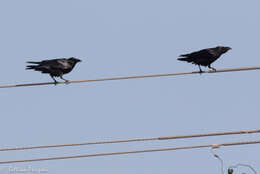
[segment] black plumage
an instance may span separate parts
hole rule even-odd
[[[58,59],[44,60],[39,62],[29,61],[26,63],[34,64],[36,65],[27,65],[26,69],[28,70],[33,69],[31,70],[39,71],[43,73],[49,74],[56,84],[57,82],[55,78],[53,77],[59,77],[65,81],[66,82],[68,82],[69,81],[65,79],[64,80],[63,75],[68,73],[72,71],[72,70],[78,62],[81,62],[81,60],[73,57],[69,58],[62,58]]]
[[[180,55],[181,58],[178,58],[178,60],[183,61],[187,61],[187,62],[195,64],[199,66],[200,72],[202,72],[200,65],[201,66],[206,66],[210,68],[211,69],[216,70],[215,68],[211,67],[211,64],[218,59],[221,55],[225,53],[232,48],[229,47],[219,46],[218,46],[214,48],[209,48],[194,52],[187,54]]]

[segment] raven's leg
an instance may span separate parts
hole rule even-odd
[[[210,66],[212,65],[208,65],[208,69],[209,68],[215,71],[216,71],[216,69],[212,67]]]
[[[200,65],[198,65],[199,67],[199,71],[200,69],[199,73],[200,73],[204,72],[202,71]]]
[[[60,77],[60,78],[66,82],[64,83],[67,83],[68,85],[69,81],[69,80],[63,78],[62,74]]]
[[[56,85],[58,83],[55,78],[51,75],[50,75],[53,80],[54,80],[54,84]]]

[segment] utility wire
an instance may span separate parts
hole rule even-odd
[[[136,138],[132,139],[112,140],[103,141],[91,142],[87,142],[70,144],[66,144],[46,145],[34,146],[20,147],[0,148],[0,151],[8,151],[23,150],[36,149],[51,148],[66,147],[79,146],[88,145],[107,144],[120,143],[139,142],[150,141],[163,140],[180,139],[193,138],[200,137],[219,136],[228,135],[245,134],[249,134],[260,133],[260,129],[256,129],[258,130],[249,130],[235,131],[217,132],[213,133],[193,134],[186,135],[172,136],[167,136],[148,138]]]
[[[228,169],[228,174],[233,174],[235,168],[241,167],[245,167],[248,168],[254,172],[254,174],[257,174],[256,170],[250,165],[246,164],[243,164],[239,163],[239,164],[232,166],[231,165]],[[222,174],[226,173],[224,171],[224,162],[222,158],[218,155],[215,153],[213,149],[216,148],[218,148],[218,146],[217,144],[215,148],[214,145],[211,149],[211,151],[212,155],[220,161],[221,165],[221,170]]]
[[[244,164],[238,164],[234,166],[230,166],[229,169],[232,169],[240,167],[246,167],[250,169],[255,173],[253,174],[257,174],[256,170],[250,165]]]
[[[254,144],[260,144],[260,140],[255,140],[257,141],[247,141],[237,142],[233,142],[218,144],[199,145],[195,146],[186,146],[178,147],[166,148],[162,148],[143,150],[129,151],[119,152],[103,153],[87,154],[83,155],[67,156],[50,157],[44,158],[27,159],[23,160],[16,160],[4,161],[0,161],[0,164],[20,163],[30,162],[43,161],[57,160],[68,159],[85,158],[89,157],[108,156],[120,155],[129,154],[145,153],[152,152],[172,151],[178,150],[191,149],[210,148],[219,148],[219,147],[243,145]]]
[[[211,151],[212,155],[220,161],[221,165],[221,170],[222,174],[225,174],[224,169],[224,162],[222,158],[218,155],[215,153],[213,149],[215,148],[213,147],[212,146]]]
[[[253,67],[247,67],[233,68],[221,69],[214,71],[215,70],[211,70],[200,72],[184,72],[174,73],[156,74],[145,75],[133,76],[127,76],[108,78],[93,79],[87,80],[75,80],[67,82],[60,82],[56,83],[57,84],[65,84],[78,83],[89,82],[108,81],[116,80],[135,79],[149,78],[158,77],[174,76],[183,75],[195,74],[208,73],[214,73],[227,72],[240,71],[259,70],[260,68],[260,66],[257,66]],[[0,88],[8,88],[21,87],[34,86],[51,85],[55,84],[54,82],[46,82],[42,83],[36,83],[20,84],[6,85],[0,86]]]

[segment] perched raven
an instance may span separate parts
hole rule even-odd
[[[215,61],[223,54],[227,52],[227,51],[231,49],[230,47],[216,46],[218,47],[213,48],[209,48],[205,49],[195,52],[189,53],[191,54],[184,54],[179,56],[183,58],[178,58],[178,60],[182,61],[186,61],[190,63],[190,62],[199,66],[200,72],[202,72],[200,65],[204,66],[208,66],[208,68],[209,68],[216,71],[216,69],[212,67],[211,68],[211,64]]]
[[[32,69],[36,71],[42,71],[40,72],[49,74],[54,81],[55,85],[57,82],[54,77],[59,77],[65,81],[66,82],[68,82],[69,81],[65,79],[64,80],[63,75],[68,73],[71,72],[75,65],[79,62],[81,62],[82,61],[76,58],[73,57],[69,58],[62,58],[58,59],[44,60],[40,62],[36,62],[30,61],[26,63],[35,64],[37,65],[29,65],[25,68],[28,69]]]

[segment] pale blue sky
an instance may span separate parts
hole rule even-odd
[[[17,1],[0,1],[0,38],[1,75],[0,84],[7,84],[51,81],[50,77],[33,71],[25,71],[26,61],[75,56],[83,60],[73,72],[63,77],[73,80],[148,74],[182,72],[199,70],[196,66],[175,60],[180,54],[218,45],[230,46],[234,48],[213,64],[215,68],[239,67],[260,65],[259,52],[260,44],[259,1],[215,0],[178,1],[162,0],[133,0],[129,1],[119,0],[72,0],[45,0],[39,1],[31,0]],[[184,134],[259,128],[260,119],[259,114],[259,71],[240,72],[196,75],[173,77],[127,80],[52,86],[1,89],[1,147],[72,143],[110,139],[166,136]],[[2,166],[45,168],[51,173],[105,173],[122,174],[145,173],[149,174],[196,173],[220,174],[220,166],[207,149],[116,156],[16,164]],[[124,151],[150,148],[205,144],[260,139],[260,135],[248,135],[173,141],[93,146],[13,152],[1,152],[0,160],[8,160],[83,154],[101,152]],[[260,173],[259,144],[219,149],[219,154],[225,159],[225,167],[239,163],[245,163],[253,166]]]

